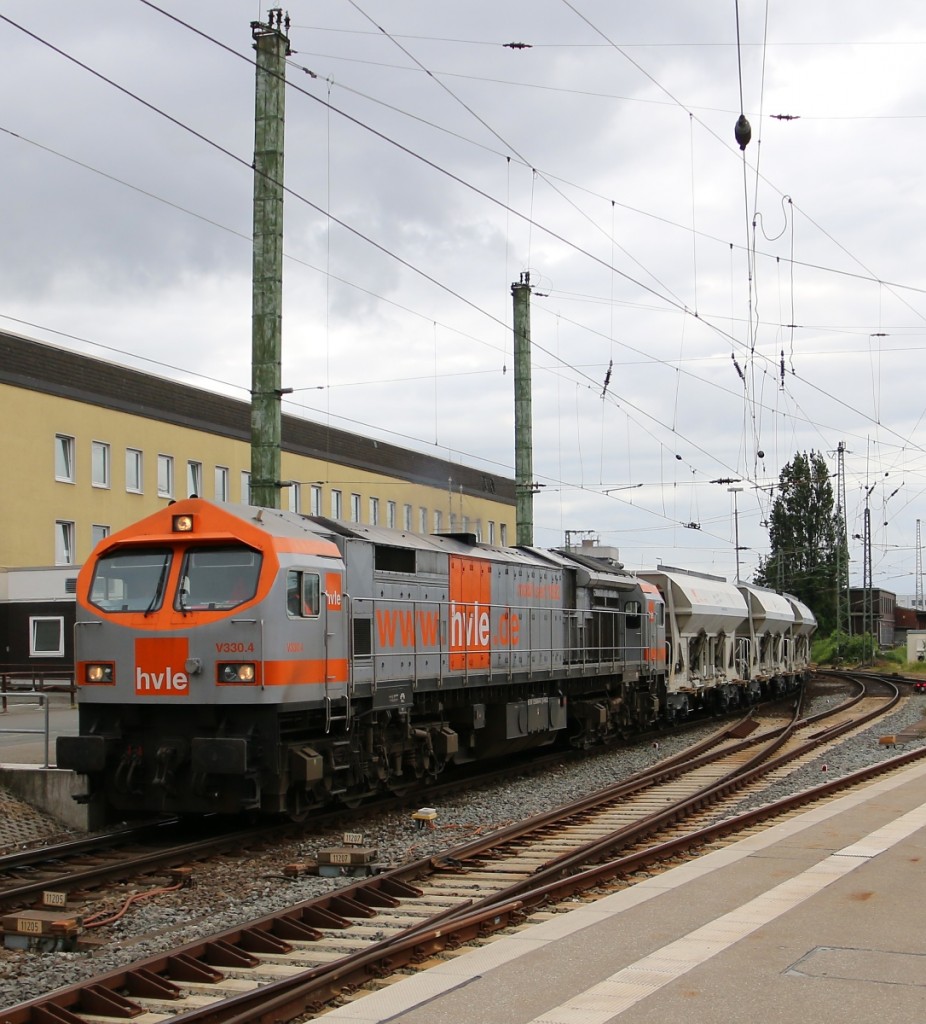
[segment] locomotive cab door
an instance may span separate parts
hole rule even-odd
[[[328,571],[323,576],[324,587],[322,606],[324,629],[324,695],[327,733],[337,724],[349,729],[351,719],[353,687],[348,658],[348,636],[349,610],[343,584],[343,577],[341,571]]]
[[[633,598],[625,602],[622,609],[623,628],[624,640],[623,647],[626,662],[639,666],[643,660],[643,655],[645,648],[643,604],[639,599]]]

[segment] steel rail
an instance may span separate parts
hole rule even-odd
[[[549,812],[452,850],[446,858],[425,858],[247,925],[136,964],[11,1009],[2,1019],[3,1024],[46,1022],[73,1024],[84,1020],[78,1013],[94,1012],[127,1017],[139,1011],[131,995],[154,997],[168,1002],[178,998],[178,982],[220,980],[222,967],[253,967],[248,950],[282,951],[292,944],[287,940],[310,941],[321,937],[321,929],[346,928],[353,919],[375,916],[375,907],[395,905],[398,898],[422,894],[410,881],[428,871],[437,872],[501,843],[543,828],[557,818],[557,812]],[[245,995],[232,997],[207,1008],[214,1016],[198,1016],[203,1010],[182,1012],[172,1018],[177,1021],[225,1021],[227,1014],[240,1013],[238,1020],[264,1020],[258,1007],[264,999],[302,1001],[303,1007],[330,997],[331,992],[372,976],[406,956],[405,962],[455,940],[469,931],[501,926],[511,915],[546,884],[564,884],[563,872],[584,873],[560,857],[548,868],[515,887],[509,887],[481,901],[469,902],[445,910],[441,915],[413,925],[367,949],[334,962],[300,971],[295,978],[271,983]],[[736,783],[743,785],[760,769],[737,766],[726,779],[681,802],[695,807],[711,792]],[[602,855],[631,830],[625,827],[575,853],[576,864]],[[670,777],[681,772],[684,755],[679,755],[640,775]],[[860,724],[852,721],[815,735],[817,742]],[[671,810],[643,818],[643,831],[651,832],[656,818],[679,813]],[[852,701],[805,720],[803,724],[844,711]],[[568,809],[558,808],[558,820],[573,818],[582,813],[571,804]],[[612,799],[627,785],[640,785],[639,778],[606,789]],[[723,755],[755,743],[755,739],[725,748]],[[704,762],[704,754],[688,759],[688,766]],[[699,746],[719,744],[717,736]],[[780,731],[794,731],[794,720]],[[122,998],[128,1005],[116,1006]]]

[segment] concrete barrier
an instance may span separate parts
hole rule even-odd
[[[64,769],[38,767],[33,765],[0,765],[0,784],[21,800],[43,811],[66,826],[81,830],[96,830],[104,824],[102,810],[99,806],[75,801],[74,796],[88,791],[87,777]]]

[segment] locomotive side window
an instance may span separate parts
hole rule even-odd
[[[318,617],[320,610],[320,582],[318,573],[303,572],[296,570],[290,570],[287,574],[287,611],[290,617]]]
[[[256,593],[262,557],[257,551],[241,546],[191,548],[186,553],[181,571],[180,584],[174,606],[180,611],[229,609],[252,599]]]
[[[626,628],[634,630],[639,629],[641,625],[641,605],[639,601],[628,601],[625,605],[624,609],[626,617]]]
[[[147,549],[143,551],[121,550],[107,553],[97,561],[90,590],[90,602],[102,610],[110,612],[153,612],[161,606],[171,561],[170,549]]]

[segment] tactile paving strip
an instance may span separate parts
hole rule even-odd
[[[32,845],[52,835],[59,835],[65,831],[61,824],[31,805],[12,796],[7,790],[0,788],[0,854],[11,852],[24,846]]]

